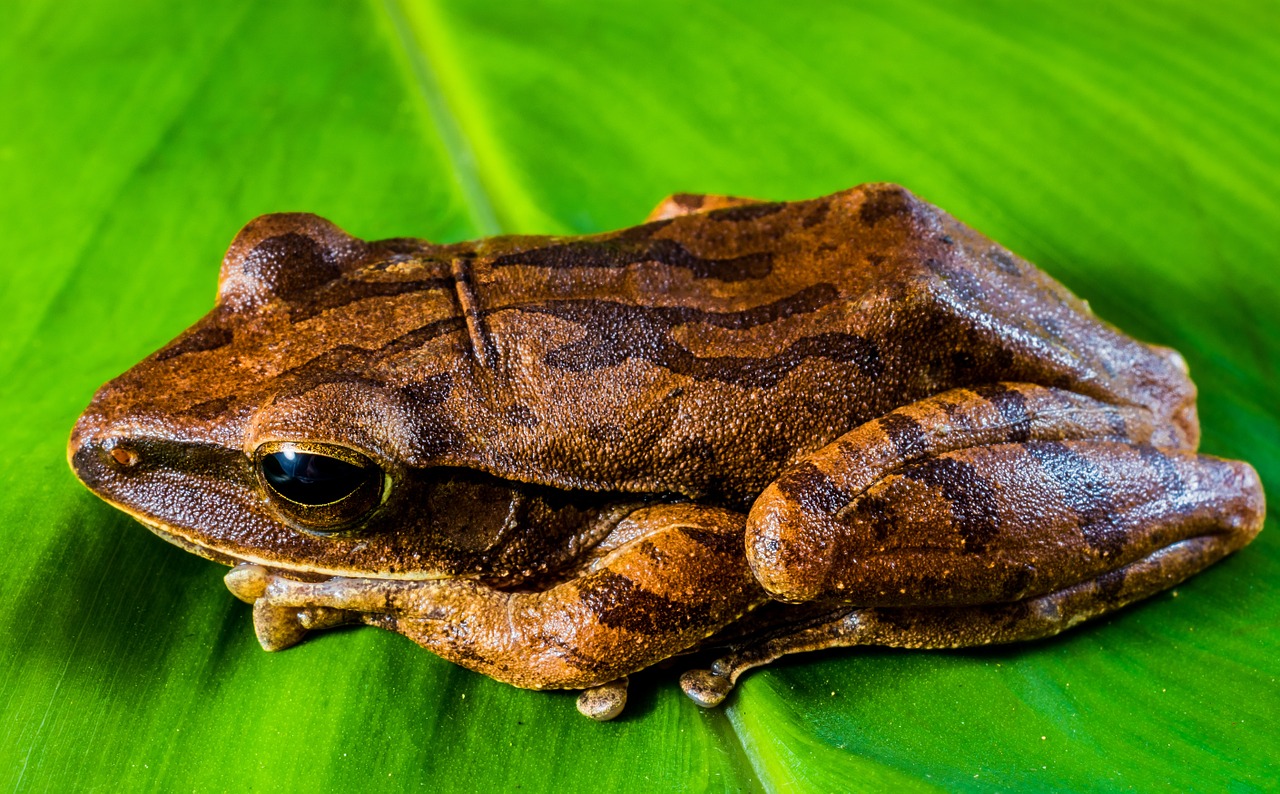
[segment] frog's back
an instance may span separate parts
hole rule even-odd
[[[264,433],[358,445],[413,467],[475,467],[507,479],[598,491],[672,492],[744,506],[789,463],[888,411],[945,390],[1005,380],[1067,388],[1108,402],[1148,406],[1165,432],[1158,444],[1192,449],[1197,441],[1194,390],[1176,353],[1136,342],[1096,319],[1084,303],[1028,263],[897,186],[870,185],[809,201],[747,205],[675,217],[616,232],[577,238],[509,237],[443,246],[405,239],[365,243],[312,215],[272,215],[255,220],[237,237],[225,258],[217,307],[178,339],[105,387],[95,404],[101,424],[151,422],[160,432],[238,449]]]
[[[452,382],[467,415],[468,457],[501,474],[567,486],[723,495],[732,502],[748,499],[787,463],[893,408],[951,388],[1000,381],[1028,381],[1073,390],[1113,403],[1148,405],[1169,429],[1165,444],[1194,448],[1197,438],[1193,388],[1176,353],[1136,342],[1096,319],[1083,302],[1031,265],[896,185],[869,185],[811,201],[759,204],[694,214],[587,238],[498,238],[480,243],[465,263],[468,364],[474,376]]]

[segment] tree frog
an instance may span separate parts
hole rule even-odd
[[[251,221],[233,241],[222,264],[216,306],[187,332],[99,390],[71,433],[68,459],[92,491],[182,548],[231,566],[226,585],[252,608],[256,636],[266,650],[284,649],[316,630],[356,621],[400,633],[444,658],[520,688],[581,690],[578,709],[597,720],[615,717],[625,704],[627,675],[694,650],[716,661],[681,675],[682,689],[701,706],[720,704],[743,672],[789,653],[862,644],[945,649],[1042,638],[1172,586],[1248,543],[1263,526],[1264,492],[1249,464],[1199,454],[1195,388],[1177,351],[1138,342],[1095,317],[1088,305],[1037,268],[899,186],[872,183],[811,201],[765,202],[720,196],[672,195],[637,227],[581,237],[505,236],[448,245],[403,238],[366,242],[311,214],[273,214]]]

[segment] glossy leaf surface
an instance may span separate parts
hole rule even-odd
[[[65,434],[95,388],[177,334],[210,307],[221,252],[241,224],[263,211],[313,210],[366,238],[415,235],[445,241],[507,231],[581,233],[633,224],[670,191],[717,192],[785,199],[815,196],[867,181],[898,181],[1047,269],[1129,333],[1182,350],[1200,386],[1205,451],[1253,461],[1274,500],[1280,492],[1280,277],[1280,13],[1265,3],[878,4],[471,2],[268,3],[17,2],[0,25],[0,434],[0,554],[0,785],[21,790],[116,789],[213,790],[414,788],[533,791],[990,789],[1257,789],[1276,784],[1280,754],[1280,539],[1274,522],[1247,550],[1172,592],[1053,640],[1023,647],[944,653],[853,650],[795,659],[749,677],[725,710],[701,712],[677,692],[675,668],[638,675],[625,718],[600,726],[577,716],[571,695],[517,691],[436,659],[402,638],[370,629],[334,632],[278,655],[257,648],[246,608],[223,589],[222,568],[168,546],[79,487],[64,463]]]

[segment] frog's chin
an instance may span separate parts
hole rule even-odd
[[[171,530],[166,525],[133,514],[133,517],[158,536],[170,543],[186,551],[206,558],[225,565],[234,566],[243,561],[238,558],[193,542]]]

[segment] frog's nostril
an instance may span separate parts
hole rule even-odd
[[[106,448],[111,458],[118,464],[123,467],[128,468],[137,464],[139,460],[139,454],[134,450],[119,444],[115,444]]]
[[[81,479],[87,483],[91,480],[96,481],[114,472],[120,473],[138,466],[142,461],[142,456],[134,445],[115,438],[87,436],[72,439],[69,460],[73,469]]]

